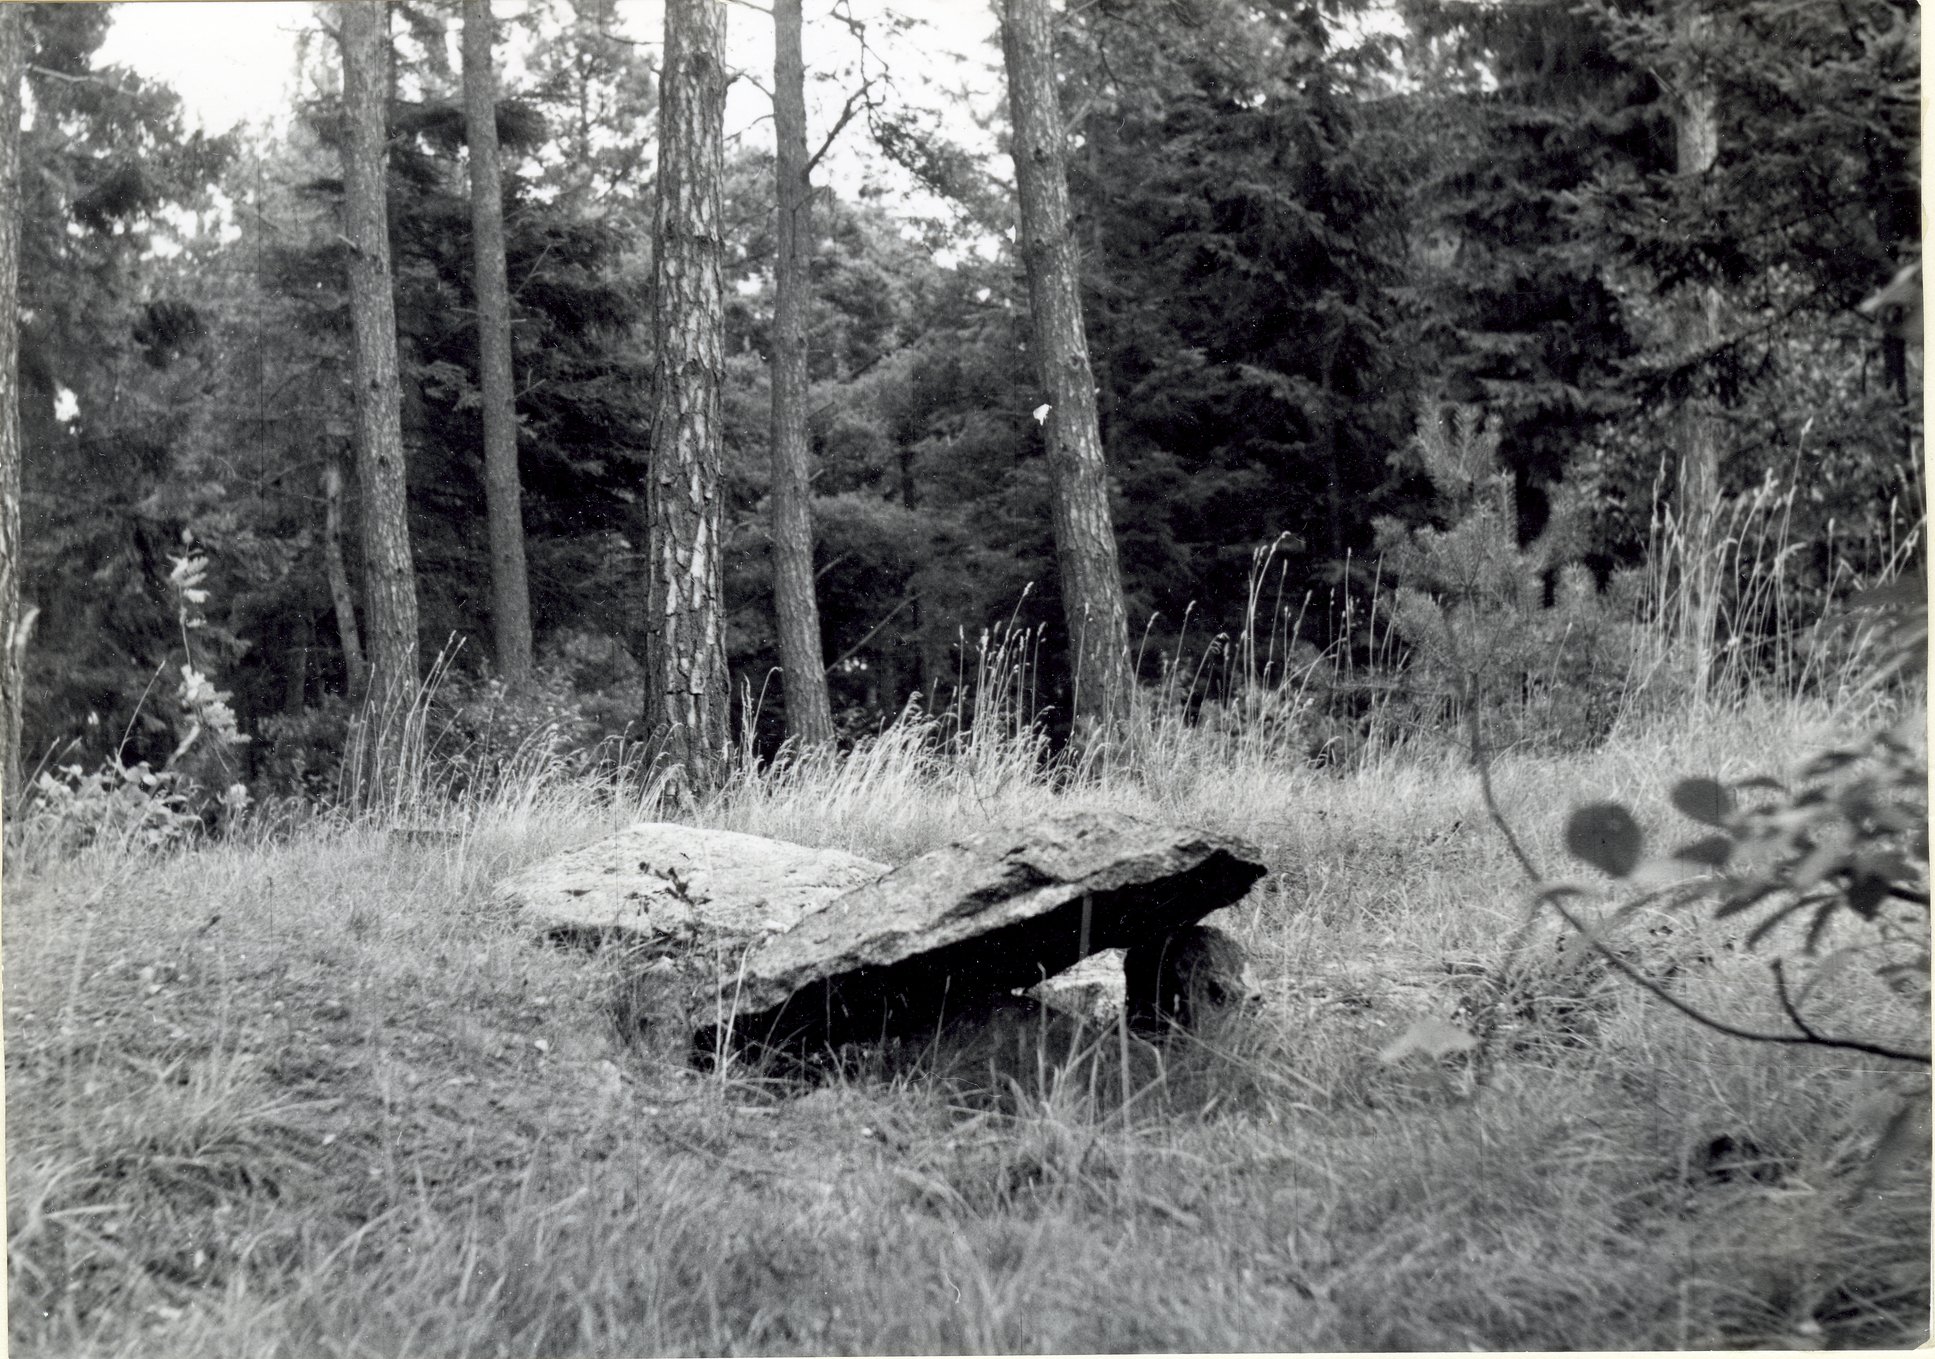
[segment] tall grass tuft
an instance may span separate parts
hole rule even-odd
[[[1685,648],[1703,608],[1714,615],[1710,635],[1718,653],[1707,659],[1708,692],[1694,699],[1724,701],[1757,687],[1774,694],[1822,694],[1834,700],[1856,694],[1874,668],[1876,639],[1871,631],[1853,627],[1840,606],[1861,591],[1926,569],[1926,491],[1918,457],[1903,462],[1900,487],[1887,506],[1884,540],[1849,541],[1829,521],[1825,543],[1797,539],[1793,523],[1802,482],[1768,473],[1751,489],[1722,500],[1700,533],[1682,521],[1664,497],[1656,497],[1641,593],[1649,666],[1693,674],[1697,668]],[[1699,581],[1712,581],[1718,597],[1709,603],[1695,597]],[[1695,553],[1707,554],[1704,564],[1691,560]]]

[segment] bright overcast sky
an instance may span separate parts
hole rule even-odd
[[[239,121],[270,118],[290,106],[297,30],[311,22],[312,6],[299,0],[257,0],[251,3],[148,3],[117,6],[98,60],[103,64],[123,65],[171,86],[183,99],[190,118],[212,132],[225,131]]]
[[[314,25],[314,7],[305,0],[186,0],[182,2],[119,4],[99,58],[105,63],[124,65],[167,84],[182,97],[189,119],[214,134],[243,121],[279,121],[292,106],[297,33]],[[994,18],[986,0],[927,0],[902,8],[923,18],[926,28],[912,39],[890,40],[876,27],[869,35],[889,59],[903,95],[931,108],[945,102],[939,87],[966,83],[982,111],[999,94]],[[770,87],[772,56],[770,20],[754,9],[735,4],[729,8],[729,60]],[[808,71],[849,66],[856,50],[849,31],[826,18],[832,4],[808,2],[805,44]],[[727,130],[770,139],[767,98],[751,84],[735,80],[729,99]],[[656,44],[662,27],[662,0],[619,0],[620,27],[628,36]],[[844,92],[812,88],[809,77],[810,135],[818,137],[834,116]],[[853,11],[864,18],[883,10],[882,0],[854,0]],[[499,0],[497,11],[504,17],[522,8],[522,0]],[[970,123],[955,132],[977,141]]]

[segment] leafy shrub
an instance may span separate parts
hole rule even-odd
[[[248,787],[236,778],[231,752],[251,739],[240,732],[228,691],[218,690],[196,664],[191,634],[204,629],[206,557],[176,557],[168,579],[187,660],[178,667],[179,681],[166,702],[177,745],[160,770],[145,761],[126,765],[119,750],[91,771],[77,762],[38,773],[23,828],[32,843],[53,852],[66,852],[104,840],[147,849],[171,849],[195,839],[213,824],[232,824],[252,803]]]
[[[259,723],[260,754],[254,771],[258,782],[265,791],[318,803],[329,802],[337,793],[354,707],[342,697],[331,693],[318,704],[297,713],[280,713],[265,718]]]
[[[1913,713],[1887,728],[1817,754],[1802,766],[1795,785],[1760,776],[1726,784],[1704,777],[1681,780],[1672,791],[1673,805],[1707,832],[1654,857],[1647,854],[1644,835],[1628,808],[1607,802],[1578,809],[1567,824],[1567,843],[1574,855],[1622,881],[1660,885],[1623,909],[1628,914],[1642,906],[1712,901],[1714,918],[1752,921],[1748,947],[1775,946],[1779,954],[1770,965],[1781,1006],[1793,1028],[1781,1041],[1808,1041],[1827,1037],[1804,1013],[1809,999],[1849,966],[1864,966],[1926,1019],[1930,997],[1926,732],[1921,714]],[[1788,969],[1799,959],[1809,973],[1797,989]],[[1557,900],[1578,890],[1555,885],[1547,894]]]
[[[99,841],[150,849],[167,849],[186,843],[204,831],[203,817],[193,805],[192,788],[175,770],[152,771],[146,762],[124,767],[118,759],[111,759],[92,771],[76,763],[40,773],[33,786],[34,800],[26,820],[26,833],[40,847],[65,853]]]
[[[1444,527],[1406,525],[1385,517],[1376,526],[1386,574],[1398,582],[1393,596],[1381,605],[1410,654],[1408,693],[1419,725],[1428,730],[1475,701],[1494,740],[1571,749],[1603,740],[1641,678],[1631,674],[1638,637],[1630,583],[1622,577],[1604,594],[1576,555],[1579,507],[1567,486],[1555,490],[1548,523],[1536,542],[1517,545],[1517,506],[1511,476],[1498,462],[1499,427],[1474,407],[1431,412],[1420,424],[1415,449],[1433,486]]]
[[[1658,855],[1648,856],[1644,833],[1628,808],[1608,801],[1578,809],[1567,824],[1567,845],[1575,856],[1622,881],[1653,888],[1621,909],[1623,914],[1663,902],[1673,907],[1711,901],[1715,918],[1751,922],[1748,947],[1772,946],[1771,980],[1789,1028],[1779,1033],[1751,1032],[1695,1014],[1714,1028],[1765,1041],[1839,1047],[1927,1064],[1927,1053],[1888,1047],[1869,1038],[1827,1032],[1808,1011],[1841,1008],[1828,986],[1839,974],[1864,968],[1927,1023],[1930,1001],[1929,842],[1927,744],[1923,703],[1916,701],[1906,716],[1864,738],[1821,751],[1803,764],[1793,785],[1764,775],[1727,784],[1708,778],[1685,778],[1672,789],[1672,804],[1705,832]],[[1926,635],[1926,595],[1890,602],[1892,642],[1879,667],[1885,675],[1923,664]],[[1580,888],[1554,884],[1543,895],[1559,907]],[[1798,965],[1806,974],[1797,986],[1790,969]]]

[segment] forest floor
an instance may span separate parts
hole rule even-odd
[[[1748,1045],[1696,1027],[1602,970],[1541,925],[1527,945],[1543,986],[1503,1027],[1482,1089],[1455,1068],[1380,1062],[1378,1052],[1418,1018],[1448,1017],[1526,919],[1526,890],[1456,753],[1384,758],[1351,775],[1193,755],[1179,744],[1160,768],[1060,791],[1024,774],[886,759],[735,787],[701,821],[901,861],[976,823],[1084,803],[1191,821],[1250,838],[1273,870],[1245,902],[1212,918],[1244,940],[1266,999],[1252,1024],[1225,1048],[1174,1046],[1162,1084],[1132,1097],[1051,1063],[1000,1102],[973,1098],[922,1071],[855,1070],[808,1088],[736,1068],[703,1074],[628,1040],[613,1016],[621,978],[609,957],[541,943],[490,903],[501,875],[633,820],[630,811],[557,790],[470,809],[445,837],[314,826],[163,858],[96,853],[6,876],[4,981],[11,1344],[16,1355],[623,1355],[662,1353],[1790,1348],[1907,1346],[1928,1336],[1930,1183],[1925,1154],[1884,1168],[1870,1158],[1880,1129],[1918,1073],[1845,1053]],[[1560,832],[1569,806],[1617,797],[1666,834],[1676,775],[1777,772],[1829,737],[1837,715],[1788,706],[1678,720],[1572,757],[1500,756],[1501,804],[1546,871],[1566,875]],[[1762,1026],[1780,1025],[1764,964],[1709,921],[1642,921],[1634,938],[1695,1003]],[[1920,1017],[1886,1009],[1852,969],[1834,1015],[1882,1038],[1920,1040]]]

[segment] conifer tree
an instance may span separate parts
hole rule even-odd
[[[411,701],[419,678],[418,603],[406,508],[405,456],[402,442],[397,347],[387,210],[388,4],[362,3],[341,6],[339,38],[343,60],[345,222],[354,353],[353,382],[356,415],[357,477],[360,486],[366,616],[371,665],[370,695],[380,712]]]
[[[1054,529],[1066,621],[1075,658],[1076,720],[1106,723],[1124,714],[1132,689],[1126,617],[1091,368],[1079,293],[1079,270],[1070,219],[1064,130],[1056,90],[1051,14],[1046,0],[1003,0],[1002,37],[1009,90],[1022,252],[1029,281],[1036,367],[1045,404],[1045,431],[1054,492]]]
[[[468,142],[484,442],[485,484],[490,548],[493,632],[498,670],[512,689],[527,684],[532,674],[532,632],[519,469],[509,297],[496,114],[497,81],[492,58],[492,20],[489,0],[464,0],[463,81]]]
[[[789,736],[805,745],[824,744],[834,736],[823,658],[813,565],[813,532],[810,505],[810,453],[807,428],[806,263],[811,247],[811,188],[805,122],[801,0],[775,0],[776,263],[772,351],[772,455],[771,500],[775,605]]]
[[[666,7],[654,252],[656,372],[647,504],[646,723],[667,758],[683,768],[688,785],[708,783],[726,745],[730,696],[725,659],[720,473],[723,449],[721,397],[724,382],[723,155],[725,8],[722,0],[670,0]]]
[[[19,785],[22,678],[20,625],[21,575],[20,507],[21,449],[18,415],[19,349],[17,297],[20,196],[20,141],[25,39],[25,11],[18,5],[0,7],[0,778],[5,779],[0,801],[11,810]]]

